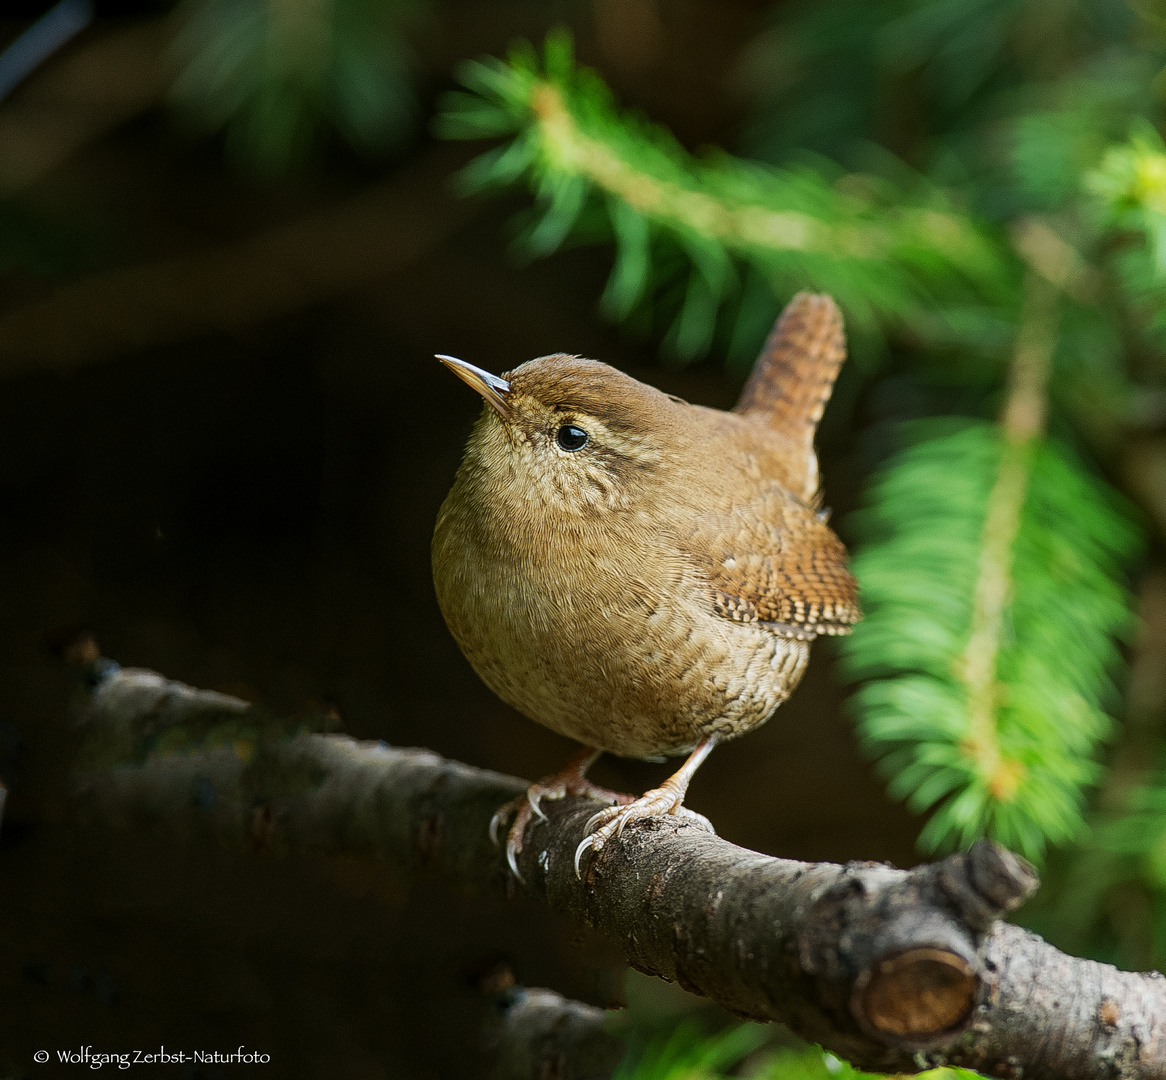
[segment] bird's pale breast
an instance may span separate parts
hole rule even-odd
[[[457,485],[439,518],[434,544],[436,592],[450,629],[478,674],[500,697],[535,721],[587,745],[630,757],[683,752],[712,731],[727,736],[741,734],[763,722],[797,685],[808,658],[808,643],[775,634],[756,623],[737,623],[714,612],[709,583],[699,567],[681,554],[675,537],[663,535],[649,520],[626,519],[608,536],[548,532],[540,545],[508,543],[503,531],[492,528],[488,512],[457,492]]]

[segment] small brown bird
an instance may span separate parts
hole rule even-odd
[[[532,360],[498,378],[453,357],[437,357],[486,399],[452,488],[440,511],[432,544],[436,593],[448,626],[473,667],[495,693],[530,718],[585,745],[562,770],[531,785],[525,797],[498,810],[490,833],[516,809],[506,846],[513,872],[526,827],[544,799],[583,794],[616,804],[592,817],[575,857],[576,872],[587,848],[597,852],[635,819],[668,813],[713,828],[682,804],[690,779],[715,744],[760,726],[797,686],[807,663],[809,642],[821,634],[846,634],[860,615],[845,550],[821,513],[814,433],[846,353],[841,314],[828,295],[796,295],[777,322],[732,413],[688,404],[594,360],[560,354]],[[676,774],[638,799],[597,788],[584,773],[604,750],[631,757],[690,754]]]

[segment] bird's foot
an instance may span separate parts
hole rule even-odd
[[[570,796],[580,796],[614,804],[613,808],[633,802],[634,796],[609,790],[594,784],[582,775],[578,761],[574,761],[563,770],[530,785],[526,792],[500,807],[491,820],[489,831],[493,843],[498,844],[501,825],[514,813],[514,819],[507,834],[506,849],[507,863],[517,879],[522,880],[517,864],[517,858],[523,847],[525,830],[533,819],[547,820],[540,804],[543,799],[558,800]],[[591,764],[597,754],[586,759],[583,770]]]
[[[668,816],[696,825],[715,835],[715,829],[706,817],[683,806],[684,790],[666,781],[660,788],[650,790],[637,799],[624,805],[609,807],[593,815],[585,825],[586,836],[576,849],[574,864],[577,876],[581,877],[581,860],[587,849],[597,853],[611,840],[619,838],[628,823],[646,818]]]

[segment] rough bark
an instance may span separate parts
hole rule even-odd
[[[635,967],[714,999],[741,1016],[781,1022],[864,1068],[910,1072],[940,1064],[960,1064],[994,1076],[1055,1080],[1166,1078],[1166,980],[1064,955],[1031,933],[997,920],[1037,887],[1031,867],[992,842],[909,872],[874,863],[810,864],[756,854],[679,822],[639,822],[574,875],[572,855],[595,803],[577,798],[544,805],[550,820],[531,827],[519,862],[525,885],[508,875],[503,855],[487,838],[487,825],[497,806],[524,789],[523,781],[449,762],[426,750],[398,749],[336,735],[295,733],[241,701],[98,660],[90,666],[92,687],[81,711],[85,740],[79,761],[78,802],[86,816],[112,823],[136,823],[207,836],[255,852],[314,852],[383,859],[405,869],[433,872],[460,889],[527,893],[608,933]]]

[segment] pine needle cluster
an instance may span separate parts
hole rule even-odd
[[[526,44],[514,47],[506,63],[492,58],[465,65],[459,75],[470,92],[446,95],[436,129],[447,138],[512,137],[510,142],[483,155],[461,174],[466,190],[492,189],[523,181],[534,190],[540,213],[519,238],[520,248],[532,258],[553,254],[575,231],[614,240],[617,257],[600,304],[611,317],[625,319],[656,298],[663,312],[665,348],[680,359],[695,359],[711,349],[721,315],[730,353],[754,354],[777,310],[778,298],[806,286],[835,295],[861,330],[896,324],[940,338],[958,338],[966,325],[964,310],[988,293],[1004,304],[1015,270],[992,241],[938,189],[917,179],[911,192],[884,178],[848,175],[824,162],[776,168],[713,151],[694,159],[663,128],[617,108],[608,89],[593,71],[575,66],[568,34],[550,34],[542,57]]]
[[[1101,705],[1116,700],[1110,677],[1119,660],[1114,640],[1132,623],[1120,572],[1137,539],[1107,490],[1061,447],[1048,442],[1020,451],[1030,457],[1027,489],[1012,548],[1011,595],[995,662],[990,708],[983,716],[972,706],[976,691],[968,657],[988,503],[1003,456],[1013,452],[992,423],[932,423],[909,433],[917,440],[890,463],[873,485],[860,529],[865,542],[853,566],[862,584],[866,618],[847,645],[846,664],[852,676],[866,681],[855,697],[861,735],[891,779],[890,792],[919,812],[935,809],[919,840],[927,851],[966,845],[987,834],[1032,858],[1040,858],[1047,843],[1062,844],[1082,833],[1084,791],[1099,778],[1094,748],[1113,726]]]

